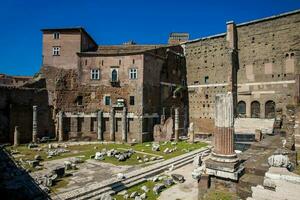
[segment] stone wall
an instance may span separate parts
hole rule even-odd
[[[296,11],[291,13],[241,24],[230,27],[231,22],[227,24],[227,32],[209,37],[199,39],[184,43],[187,66],[187,76],[189,95],[189,120],[195,124],[195,131],[199,133],[213,133],[214,108],[215,94],[227,92],[229,85],[233,83],[233,87],[237,87],[238,94],[237,99],[239,103],[237,107],[238,114],[243,117],[251,117],[271,118],[275,116],[276,111],[281,110],[286,113],[286,105],[299,103],[299,79],[298,70],[300,63],[297,49],[299,49],[299,26],[300,12]],[[229,75],[233,65],[238,68],[237,82],[233,81]],[[237,45],[237,51],[234,59],[230,58],[230,50],[234,44]],[[231,37],[233,41],[228,43]],[[236,34],[231,33],[235,30]]]
[[[37,128],[38,138],[41,138],[45,136],[54,138],[55,136],[54,125],[52,119],[52,108],[48,104],[48,97],[47,90],[41,89],[24,88],[6,87],[0,87],[0,94],[1,98],[0,105],[0,142],[6,142],[13,143],[14,132],[15,126],[19,126],[20,138],[20,143],[29,143],[32,139],[32,127],[33,105],[37,105],[38,109],[37,116],[38,119],[37,124]]]

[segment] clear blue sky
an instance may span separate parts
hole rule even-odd
[[[225,21],[233,20],[238,23],[269,16],[297,9],[300,9],[300,0],[209,0],[204,1],[198,0],[184,0],[180,1],[174,0],[2,0],[0,3],[0,20],[1,24],[0,33],[0,73],[4,73],[14,75],[32,75],[40,70],[41,62],[41,34],[40,29],[52,27],[77,26],[83,26],[99,44],[119,44],[132,39],[138,43],[148,44],[153,43],[166,43],[169,32],[189,32],[192,39],[218,33],[225,32]]]

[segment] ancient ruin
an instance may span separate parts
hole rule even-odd
[[[84,27],[48,28],[42,29],[42,64],[40,70],[33,77],[0,75],[0,174],[2,178],[0,192],[6,195],[12,193],[12,199],[22,199],[22,191],[27,199],[163,199],[208,199],[217,192],[221,199],[296,199],[300,191],[300,170],[297,152],[300,145],[299,109],[300,83],[299,63],[300,34],[300,9],[290,12],[238,24],[233,21],[227,21],[225,33],[189,40],[189,33],[171,33],[167,44],[155,44],[141,45],[131,41],[118,45],[105,45],[97,43]]]

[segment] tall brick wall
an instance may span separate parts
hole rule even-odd
[[[238,101],[244,101],[246,105],[246,112],[242,115],[248,117],[254,116],[251,113],[251,103],[256,100],[260,105],[258,117],[274,117],[275,112],[281,110],[286,111],[286,105],[298,103],[299,95],[299,83],[298,78],[300,62],[298,53],[300,42],[300,12],[298,11],[293,13],[257,21],[236,25],[236,34],[237,54],[233,61],[235,62],[235,66],[239,67],[237,78]],[[184,44],[187,63],[187,78],[189,89],[189,118],[190,122],[195,122],[195,132],[213,133],[214,107],[214,99],[216,93],[228,92],[226,88],[231,83],[227,76],[230,73],[232,62],[228,56],[228,52],[231,48],[227,41],[231,34],[228,28],[226,33],[217,35],[188,42]],[[276,109],[273,114],[266,104],[274,103]]]

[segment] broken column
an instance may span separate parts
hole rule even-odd
[[[20,135],[18,126],[15,126],[14,135],[14,146],[18,146],[20,143]]]
[[[35,143],[37,142],[37,106],[33,106],[33,114],[32,129],[32,142]]]
[[[127,142],[127,108],[125,107],[123,107],[122,122],[122,141]]]
[[[175,128],[174,126],[175,134],[175,141],[178,141],[179,139],[179,108],[175,108]]]
[[[61,111],[59,111],[58,116],[58,139],[59,141],[63,141],[64,136],[63,125],[63,112]]]
[[[115,141],[115,112],[114,108],[111,108],[110,113],[110,139],[111,141]]]
[[[189,141],[190,143],[194,143],[194,124],[195,123],[191,122],[188,130],[189,134],[188,132],[189,137]]]
[[[214,145],[214,149],[212,153],[211,158],[206,161],[206,173],[214,176],[234,180],[238,180],[239,176],[243,169],[239,164],[240,164],[236,154],[234,151],[234,124],[233,97],[231,92],[224,94],[217,94],[215,104],[215,122]]]
[[[102,141],[103,139],[103,132],[102,128],[103,118],[103,111],[101,110],[100,109],[97,113],[97,139]]]

